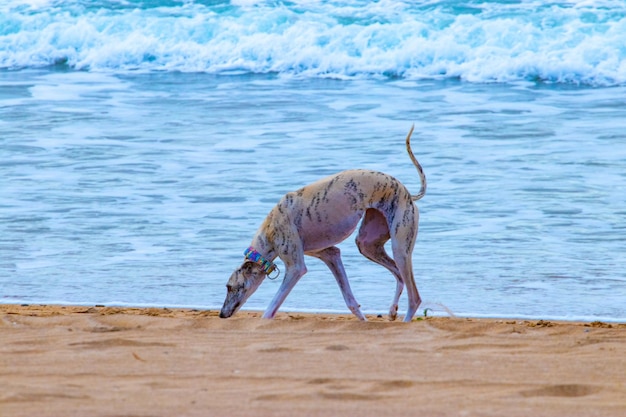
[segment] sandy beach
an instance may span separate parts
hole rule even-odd
[[[406,324],[372,316],[367,324],[356,321],[352,316],[280,313],[275,320],[259,319],[260,313],[242,311],[229,320],[218,319],[216,311],[152,308],[0,305],[0,414],[4,416],[340,416],[623,416],[626,412],[626,324],[552,322],[540,320],[495,320],[456,318],[423,318]]]

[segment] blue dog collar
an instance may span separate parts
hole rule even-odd
[[[280,270],[278,269],[277,265],[270,261],[266,259],[258,252],[252,247],[248,247],[244,252],[245,258],[254,262],[262,266],[263,270],[268,276],[268,278],[273,279],[277,278],[280,274]],[[278,273],[274,277],[270,277],[270,274],[275,271]]]

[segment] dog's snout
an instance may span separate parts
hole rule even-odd
[[[229,318],[237,311],[238,307],[238,306],[235,308],[234,309],[229,306],[224,306],[221,310],[219,314],[219,317],[224,319]]]

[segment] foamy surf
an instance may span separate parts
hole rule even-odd
[[[626,6],[620,1],[609,5],[585,2],[501,2],[473,2],[461,4],[449,1],[409,4],[394,0],[376,2],[352,1],[296,2],[244,1],[204,4],[193,2],[164,1],[152,3],[104,1],[93,7],[80,2],[33,1],[27,2],[14,0],[0,7],[0,68],[8,69],[59,66],[92,71],[168,71],[222,73],[273,73],[290,76],[339,78],[389,78],[428,79],[456,78],[473,82],[502,82],[524,80],[605,86],[625,84],[626,80]]]

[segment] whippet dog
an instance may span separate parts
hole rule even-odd
[[[406,149],[419,174],[421,185],[419,193],[413,196],[396,178],[384,173],[366,170],[347,170],[317,181],[296,191],[287,193],[270,212],[252,239],[251,246],[244,252],[245,258],[243,264],[233,272],[228,281],[226,298],[219,317],[227,318],[233,315],[255,291],[267,276],[279,272],[273,261],[278,257],[283,261],[286,270],[282,284],[263,315],[267,319],[273,318],[289,293],[307,270],[303,255],[319,258],[328,266],[338,283],[348,308],[359,320],[366,320],[351,290],[340,255],[340,250],[335,246],[353,233],[362,217],[363,219],[356,240],[359,252],[372,261],[388,269],[397,280],[396,291],[389,312],[390,321],[396,319],[399,299],[405,285],[408,293],[408,309],[403,321],[411,321],[421,302],[413,274],[411,257],[417,235],[419,214],[414,202],[422,198],[426,191],[426,179],[421,166],[413,154],[410,144],[412,126],[406,138]],[[386,253],[384,245],[391,238],[392,258]]]

